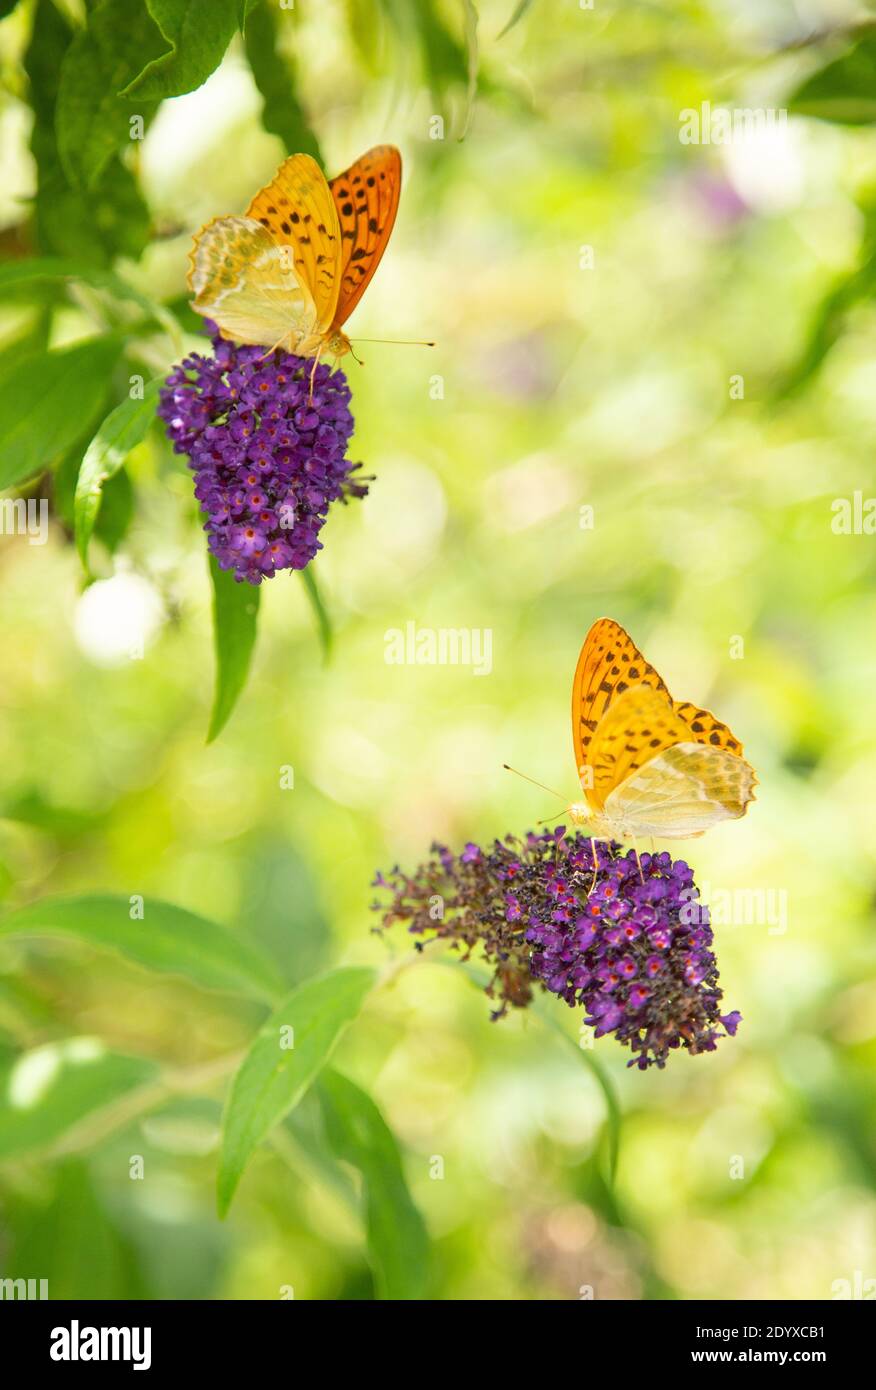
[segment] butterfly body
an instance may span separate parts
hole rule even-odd
[[[194,297],[191,307],[216,323],[222,337],[244,344],[279,347],[302,356],[319,358],[324,352],[338,358],[352,350],[342,326],[363,294],[380,261],[395,222],[401,184],[401,157],[393,146],[377,146],[330,183],[310,155],[295,154],[283,162],[273,180],[253,198],[244,216],[217,217],[195,234],[188,283]]]
[[[572,706],[573,742],[580,781],[586,800],[568,808],[574,825],[589,824],[596,837],[626,839],[641,837],[682,839],[698,837],[715,824],[744,815],[757,780],[753,769],[742,755],[742,746],[726,725],[692,703],[674,701],[665,684],[619,624],[605,617],[593,624],[582,647],[573,683]]]

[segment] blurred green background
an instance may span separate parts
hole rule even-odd
[[[858,75],[876,52],[865,9],[844,0],[636,3],[535,0],[505,36],[514,0],[480,0],[476,54],[471,5],[425,0],[300,0],[291,12],[264,0],[203,87],[158,104],[142,143],[127,142],[89,191],[69,187],[52,151],[51,80],[27,61],[33,20],[58,29],[62,49],[91,6],[27,0],[0,24],[0,244],[10,265],[50,255],[108,268],[179,313],[190,349],[199,325],[183,306],[190,233],[211,216],[242,209],[289,149],[319,149],[331,176],[374,142],[397,142],[406,165],[399,220],[385,261],[348,327],[352,337],[435,337],[435,350],[367,345],[362,368],[346,358],[357,425],[351,453],[377,476],[368,500],[331,514],[315,569],[336,631],[325,665],[301,580],[284,574],[265,584],[250,682],[219,741],[204,745],[213,685],[209,581],[190,476],[156,428],[133,453],[106,509],[97,583],[85,589],[64,505],[95,419],[54,463],[54,520],[47,545],[0,536],[0,891],[5,907],[96,889],[166,899],[227,923],[266,948],[291,984],[337,962],[384,962],[411,943],[370,934],[373,870],[418,863],[436,837],[454,846],[524,829],[560,808],[502,768],[504,760],[573,796],[568,696],[581,639],[602,613],[622,621],[677,695],[712,707],[741,738],[761,780],[750,814],[682,847],[709,902],[737,890],[736,908],[715,933],[726,1006],[744,1014],[737,1039],[640,1075],[610,1038],[581,1055],[533,1012],[490,1024],[488,1002],[453,962],[421,961],[375,994],[334,1060],[374,1098],[400,1144],[408,1186],[430,1232],[428,1291],[439,1299],[833,1298],[876,1279],[874,917],[876,536],[832,526],[834,500],[875,491],[876,102]],[[215,1218],[214,1177],[227,1065],[261,1021],[260,1010],[67,943],[0,942],[0,1054],[20,1083],[113,1052],[158,1065],[152,1101],[130,1115],[121,1106],[0,1161],[0,1273],[48,1277],[52,1296],[271,1299],[375,1296],[353,1172],[326,1159],[312,1097],[251,1164],[227,1222]],[[87,339],[115,320],[131,334],[104,407],[121,399],[129,371],[164,372],[179,350],[160,326],[91,284],[70,283],[2,294],[0,381],[25,355]],[[386,664],[385,634],[412,621],[420,628],[490,629],[493,670]],[[679,113],[707,101],[730,109],[790,109],[788,120],[729,144],[682,144]],[[588,1059],[600,1062],[622,1112],[617,1182],[608,1180],[606,1099]],[[580,1018],[553,1000],[548,1008],[575,1045]],[[146,1180],[130,1181],[130,1155],[144,1156]]]

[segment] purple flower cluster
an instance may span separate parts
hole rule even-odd
[[[707,908],[699,904],[692,872],[683,860],[673,862],[669,854],[637,854],[560,829],[497,841],[488,850],[469,843],[458,857],[437,844],[430,860],[409,877],[396,868],[389,876],[377,875],[376,886],[391,893],[390,905],[375,903],[385,926],[406,921],[410,932],[448,939],[468,954],[479,945],[495,971],[488,992],[501,998],[500,1016],[510,1004],[524,1006],[531,1000],[533,983],[585,1011],[585,1022],[594,1027],[596,1037],[611,1033],[636,1054],[628,1065],[664,1067],[669,1051],[681,1047],[694,1054],[714,1050],[718,1037],[735,1034],[741,1015],[719,1013],[721,996]]]
[[[367,486],[351,477],[357,468],[344,457],[354,424],[349,407],[350,391],[344,374],[320,363],[311,381],[313,362],[278,349],[266,355],[261,347],[238,346],[215,335],[212,358],[193,353],[171,372],[160,394],[159,412],[176,452],[188,455],[212,553],[222,569],[233,569],[237,580],[257,584],[283,569],[304,569],[321,547],[319,536],[331,502],[366,495]]]

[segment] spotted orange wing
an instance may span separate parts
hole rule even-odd
[[[604,617],[593,624],[586,637],[579,656],[573,684],[572,701],[572,729],[574,750],[579,777],[590,762],[589,750],[598,727],[616,698],[632,687],[645,686],[662,693],[670,707],[672,702],[666,685],[655,669],[645,659],[622,626],[613,620]]]
[[[740,756],[743,752],[743,746],[730,730],[728,726],[720,721],[709,711],[701,709],[690,702],[673,701],[674,712],[685,722],[689,736],[692,741],[726,749]]]
[[[614,699],[609,710],[599,722],[588,749],[586,765],[590,773],[587,798],[593,810],[601,812],[612,792],[632,778],[657,755],[687,741],[689,736],[685,722],[675,711],[671,701],[662,690],[640,683],[628,687]]]
[[[394,146],[383,145],[372,148],[343,173],[329,183],[337,210],[341,239],[341,284],[333,327],[338,328],[345,322],[359,301],[380,262],[395,222],[401,187],[401,155]]]
[[[742,759],[742,745],[726,725],[692,703],[673,700],[664,681],[645,658],[622,627],[611,619],[597,620],[584,642],[575,675],[572,701],[573,739],[579,776],[591,807],[602,812],[608,797],[647,765],[658,761],[668,750],[700,744],[730,755],[729,769],[741,766],[754,775]]]
[[[340,230],[335,203],[325,176],[316,161],[306,154],[295,154],[285,160],[272,181],[255,196],[247,209],[246,216],[264,227],[278,247],[287,249],[296,277],[305,285],[315,305],[316,327],[320,334],[327,334],[336,313],[339,297],[342,259]]]

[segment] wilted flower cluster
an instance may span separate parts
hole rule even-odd
[[[670,1050],[681,1046],[692,1053],[714,1050],[718,1037],[735,1034],[741,1015],[719,1013],[721,996],[707,908],[700,904],[689,865],[666,854],[637,854],[560,829],[497,841],[488,850],[469,843],[458,856],[435,844],[431,858],[410,876],[396,868],[387,877],[379,873],[374,885],[391,893],[391,901],[374,903],[385,927],[403,921],[414,934],[448,939],[468,954],[479,945],[495,971],[488,993],[502,1000],[497,1018],[509,1005],[526,1006],[535,984],[583,1010],[597,1037],[611,1033],[636,1054],[628,1065],[663,1067]]]
[[[318,538],[331,502],[366,495],[367,485],[352,478],[357,467],[344,456],[354,423],[349,407],[350,391],[344,373],[318,365],[310,392],[313,361],[278,350],[266,354],[261,347],[239,346],[214,335],[214,357],[191,354],[169,375],[160,395],[159,411],[176,452],[188,454],[211,551],[222,569],[233,569],[237,579],[255,584],[283,569],[303,569],[322,546]]]

